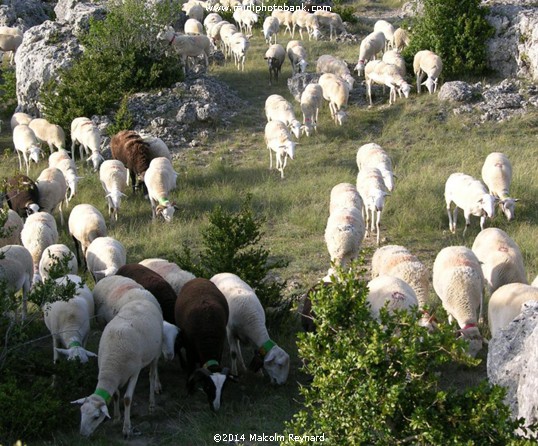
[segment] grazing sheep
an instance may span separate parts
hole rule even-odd
[[[281,178],[284,178],[284,170],[286,166],[288,155],[292,160],[294,159],[296,142],[292,141],[292,138],[288,128],[282,121],[269,121],[265,127],[265,140],[270,156],[270,169],[272,169],[272,152],[275,152],[275,161],[277,170],[281,172]]]
[[[202,23],[195,19],[191,18],[188,18],[184,25],[184,34],[187,35],[198,35],[203,34],[203,30],[204,30]]]
[[[362,200],[356,188],[356,186],[350,183],[339,183],[332,188],[330,193],[329,212],[330,213],[339,208],[350,208],[354,207],[361,211],[362,209]]]
[[[384,20],[377,20],[374,25],[373,32],[379,32],[379,31],[383,33],[385,38],[385,51],[388,51],[392,45],[394,37],[394,33],[395,31],[394,26],[390,23]]]
[[[47,144],[52,154],[54,149],[61,150],[65,149],[65,134],[63,129],[59,125],[53,124],[42,118],[37,118],[32,120],[28,125],[34,132],[35,135],[39,142]]]
[[[285,384],[289,373],[290,359],[289,355],[270,338],[265,323],[265,312],[253,289],[236,275],[229,273],[219,273],[210,279],[225,296],[229,309],[229,317],[226,329],[232,364],[232,374],[236,375],[238,371],[237,360],[241,369],[245,371],[245,366],[241,351],[240,341],[246,342],[256,349],[255,356],[251,364],[251,370],[256,371],[263,367],[274,384]]]
[[[263,33],[265,40],[268,45],[271,45],[272,43],[276,44],[277,36],[279,29],[280,24],[278,18],[271,16],[265,18],[263,25]],[[274,37],[274,43],[272,41]]]
[[[52,336],[53,342],[53,362],[57,362],[60,354],[64,354],[70,360],[79,359],[81,363],[87,363],[90,357],[96,357],[96,354],[85,349],[86,344],[90,333],[90,322],[94,316],[94,306],[93,295],[89,288],[81,283],[81,277],[74,275],[68,275],[55,280],[59,285],[66,285],[71,282],[76,284],[76,289],[72,298],[66,301],[57,301],[45,304],[43,308],[44,317],[44,321]]]
[[[371,275],[372,279],[383,275],[396,277],[406,282],[413,290],[416,296],[418,303],[418,307],[423,310],[424,316],[421,321],[421,325],[433,329],[432,317],[424,311],[424,307],[429,304],[430,273],[423,263],[405,247],[396,245],[387,245],[376,250],[372,258],[371,267]]]
[[[233,54],[236,66],[238,70],[244,71],[245,60],[246,58],[246,53],[250,45],[250,42],[247,36],[240,32],[232,35],[229,41],[232,55]]]
[[[224,25],[226,25],[230,24],[228,21],[222,20],[210,26],[207,31],[207,34],[210,40],[211,44],[214,49],[218,48],[217,44],[222,40],[221,38],[220,31]]]
[[[361,214],[361,210],[354,207],[348,207],[346,208],[337,208],[332,211],[328,218],[324,236],[327,247],[332,263],[343,268],[347,267],[351,261],[357,258],[365,233],[365,227],[364,220]],[[329,271],[329,275],[333,273],[332,267]]]
[[[374,143],[368,143],[360,147],[357,152],[356,159],[357,166],[359,171],[366,168],[377,168],[381,173],[387,191],[391,192],[394,188],[394,177],[391,159],[382,147]]]
[[[188,1],[182,5],[182,9],[186,14],[189,18],[194,19],[200,22],[203,22],[204,10],[203,3],[195,1]]]
[[[177,296],[169,283],[161,276],[149,268],[138,263],[124,264],[117,270],[116,274],[120,276],[131,278],[141,285],[153,295],[157,300],[162,310],[164,320],[172,324],[176,324],[174,312],[175,304]]]
[[[175,188],[178,174],[175,172],[171,163],[167,158],[161,157],[152,160],[145,174],[145,182],[152,209],[152,218],[154,219],[158,216],[162,216],[166,222],[171,222],[173,218],[174,213],[177,208],[175,202],[171,202],[168,197],[171,190]]]
[[[426,85],[430,95],[436,91],[438,83],[438,79],[443,67],[442,61],[440,57],[434,53],[428,50],[424,50],[416,53],[414,57],[413,67],[417,82],[417,93],[421,93],[421,85]],[[422,82],[424,75],[428,75],[426,81]]]
[[[278,77],[281,71],[282,65],[284,62],[286,55],[285,48],[279,44],[275,44],[271,45],[265,53],[264,58],[267,62],[269,70],[269,75],[270,85],[272,85],[273,79],[278,82]]]
[[[183,35],[176,33],[172,27],[168,26],[162,31],[158,33],[157,38],[159,40],[164,40],[177,51],[183,63],[186,73],[188,70],[187,58],[197,57],[203,55],[206,68],[208,67],[210,48],[210,39],[204,35]]]
[[[358,173],[357,180],[357,189],[362,199],[363,205],[362,214],[365,220],[366,234],[368,237],[370,232],[374,233],[374,224],[377,235],[376,241],[379,247],[380,242],[380,223],[381,213],[385,204],[385,197],[390,194],[387,193],[383,177],[378,168],[367,168],[362,170]],[[371,213],[371,222],[370,219],[370,211]]]
[[[357,71],[359,76],[361,76],[367,62],[376,59],[376,55],[381,52],[382,52],[385,46],[385,37],[382,31],[377,31],[369,34],[362,40],[360,45],[358,62],[355,68]]]
[[[538,288],[522,283],[511,283],[502,286],[493,293],[489,301],[488,308],[488,320],[492,339],[496,336],[501,330],[505,328],[520,314],[524,303],[530,301],[538,301]]]
[[[314,13],[318,18],[319,23],[321,27],[329,28],[329,33],[331,42],[333,39],[333,34],[335,39],[339,33],[340,34],[347,32],[343,24],[342,19],[339,14],[328,11],[322,10],[316,10]]]
[[[6,245],[0,249],[0,279],[3,283],[7,292],[17,293],[20,289],[22,293],[22,303],[21,316],[22,320],[26,320],[27,310],[27,297],[31,287],[33,280],[34,273],[33,258],[30,252],[25,247],[17,245]]]
[[[287,43],[286,51],[292,67],[292,74],[299,73],[305,73],[308,65],[307,58],[307,54],[306,50],[301,42],[297,40],[292,40]]]
[[[139,263],[155,272],[164,278],[171,286],[177,296],[186,282],[195,278],[194,274],[188,271],[182,269],[177,265],[164,259],[152,258],[140,261]]]
[[[329,103],[331,115],[336,125],[342,125],[347,119],[347,113],[341,109],[347,106],[349,95],[349,84],[339,76],[331,73],[325,73],[319,78],[318,83],[322,88],[323,96]]]
[[[380,319],[380,310],[385,307],[392,315],[394,310],[408,310],[418,307],[418,301],[415,292],[408,283],[400,278],[388,275],[381,275],[368,282],[368,286],[369,292],[366,301],[369,305],[372,317],[378,320]]]
[[[43,282],[47,279],[51,278],[50,271],[54,265],[56,265],[65,258],[69,258],[67,265],[68,270],[63,273],[76,275],[78,272],[77,261],[75,256],[71,250],[64,244],[54,244],[47,247],[43,252],[38,266],[39,274]]]
[[[18,112],[13,114],[10,121],[11,129],[13,130],[17,125],[21,124],[28,125],[34,118],[30,115],[26,113],[20,112]]]
[[[505,154],[498,152],[493,152],[487,156],[481,170],[482,179],[488,188],[491,195],[499,198],[499,206],[509,222],[515,217],[515,204],[519,199],[510,198],[510,188],[512,177],[512,167],[508,158]]]
[[[46,248],[58,242],[58,233],[56,223],[53,216],[46,212],[38,212],[32,214],[27,218],[21,234],[21,240],[23,245],[30,253],[32,257],[34,273],[34,278],[38,277],[39,263],[41,259],[42,255]]]
[[[79,144],[79,156],[82,161],[85,154],[90,156],[85,160],[92,163],[94,171],[97,171],[101,163],[104,159],[101,153],[102,136],[97,126],[89,119],[85,117],[74,118],[71,124],[71,138],[72,142],[71,149],[73,160],[75,160],[75,150],[76,144]]]
[[[486,187],[479,181],[468,175],[461,173],[452,173],[446,181],[444,194],[446,203],[447,212],[449,219],[449,228],[452,233],[456,233],[457,211],[459,207],[463,210],[466,222],[466,226],[463,232],[464,237],[468,227],[470,226],[470,215],[480,216],[480,226],[483,231],[486,217],[493,218],[495,210],[495,197],[487,192]],[[451,210],[451,203],[454,202],[455,206],[452,217]]]
[[[114,420],[119,421],[119,389],[128,384],[123,399],[125,409],[124,414],[123,433],[126,438],[131,434],[130,410],[134,391],[141,369],[150,365],[150,379],[149,413],[153,412],[155,408],[155,385],[157,381],[157,368],[162,346],[162,315],[153,303],[143,300],[135,300],[124,305],[119,311],[116,317],[108,323],[103,331],[99,344],[98,355],[99,374],[96,389],[92,395],[72,402],[76,404],[81,404],[81,419],[80,434],[88,437],[106,417],[110,418],[108,413],[107,404],[114,394]]]
[[[300,104],[303,115],[303,126],[301,127],[302,133],[306,134],[306,136],[312,136],[313,131],[317,132],[317,124],[319,112],[323,102],[323,90],[319,84],[308,84],[302,92],[300,100]]]
[[[3,207],[0,211],[0,215],[6,219],[4,225],[0,229],[0,234],[2,235],[0,238],[0,247],[8,245],[20,245],[21,243],[20,234],[24,225],[24,223],[22,219],[17,212],[11,209],[5,210]]]
[[[292,34],[292,29],[293,23],[292,12],[287,10],[278,9],[274,9],[271,14],[272,16],[277,18],[279,21],[279,25],[284,25],[285,29],[284,34],[289,31],[290,37]]]
[[[144,142],[148,144],[149,148],[150,158],[151,160],[160,157],[164,157],[172,161],[172,156],[168,147],[164,141],[161,138],[141,132],[139,134]]]
[[[280,121],[287,125],[290,130],[298,140],[301,133],[301,125],[295,116],[293,105],[283,97],[274,93],[268,97],[265,102],[265,114],[268,122],[275,121]]]
[[[352,89],[355,81],[349,70],[347,63],[343,60],[334,56],[330,55],[322,55],[317,59],[316,66],[316,73],[331,73],[339,76],[347,82],[350,90]]]
[[[119,160],[124,164],[128,171],[132,187],[133,193],[137,187],[140,187],[139,183],[142,183],[142,189],[147,196],[147,189],[144,183],[144,177],[145,173],[149,167],[151,159],[149,145],[134,131],[123,130],[112,137],[110,145],[113,159]]]
[[[449,324],[455,318],[460,327],[459,333],[469,342],[469,354],[474,357],[482,347],[482,337],[477,326],[477,318],[482,306],[484,280],[479,260],[471,250],[463,246],[450,246],[441,250],[436,257],[433,267],[433,287],[449,316]]]
[[[11,52],[10,61],[11,66],[14,61],[15,54],[18,48],[21,44],[23,39],[23,32],[19,29],[14,27],[0,26],[0,51],[7,52]]]
[[[236,26],[232,24],[226,23],[221,26],[219,33],[221,44],[221,49],[224,54],[226,59],[232,56],[230,42],[231,37],[236,33],[239,32]]]
[[[482,270],[490,295],[496,290],[505,284],[517,282],[518,283],[527,284],[527,277],[522,255],[520,249],[513,239],[509,237],[507,233],[500,229],[496,228],[486,228],[479,233],[475,239],[472,250],[481,263]]]
[[[209,35],[209,31],[211,27],[217,23],[221,22],[223,20],[221,16],[217,13],[212,12],[214,13],[209,13],[204,19],[203,24],[206,31],[206,34]]]
[[[36,181],[39,194],[39,203],[40,209],[51,214],[52,214],[57,206],[59,209],[61,225],[64,226],[64,221],[62,209],[62,203],[67,194],[67,186],[64,175],[61,170],[55,167],[50,167],[43,170]]]
[[[70,200],[76,195],[78,182],[82,177],[78,176],[78,174],[75,162],[70,157],[67,151],[63,150],[52,153],[49,157],[49,167],[56,167],[63,173],[65,181],[67,185],[66,198],[66,207]],[[67,191],[70,193],[68,197]]]
[[[217,411],[221,404],[223,386],[229,375],[229,370],[220,366],[226,338],[226,329],[229,318],[229,309],[227,301],[222,292],[209,279],[195,278],[184,285],[177,298],[175,306],[175,319],[180,330],[181,346],[185,348],[187,362],[185,366],[188,376],[187,388],[191,394],[197,383],[202,383],[211,409]]]
[[[368,62],[365,68],[365,78],[367,90],[367,95],[371,107],[373,104],[371,92],[372,86],[373,83],[389,87],[389,105],[395,103],[397,94],[403,94],[408,99],[411,88],[400,73],[398,66],[386,63],[380,60],[374,60],[369,62]]]
[[[314,14],[308,13],[305,17],[304,24],[308,33],[309,41],[313,38],[318,41],[321,36],[321,30],[320,17]],[[300,34],[302,39],[301,27],[299,28]]]
[[[406,66],[405,61],[403,57],[400,53],[395,50],[389,50],[391,51],[386,51],[383,55],[381,60],[387,64],[393,65],[397,67],[399,73],[402,77],[406,77]]]
[[[117,221],[121,203],[121,198],[126,196],[124,192],[127,185],[127,179],[128,175],[127,170],[121,161],[117,160],[107,160],[102,163],[99,172],[99,176],[101,183],[106,195],[105,195],[108,205],[109,216],[112,220]]]
[[[74,207],[71,212],[68,221],[68,225],[69,233],[72,237],[75,245],[78,264],[82,266],[82,259],[85,258],[88,247],[97,237],[104,237],[108,234],[104,218],[100,211],[90,204],[79,204]],[[81,252],[79,254],[79,244]]]
[[[119,268],[126,264],[126,250],[122,243],[111,237],[98,237],[91,242],[86,252],[85,258],[87,267],[96,283],[105,277],[116,274]]]
[[[35,182],[27,176],[19,174],[12,177],[8,178],[6,182],[6,188],[4,195],[10,209],[16,212],[19,216],[24,218],[40,210],[39,205],[39,191]]]
[[[240,31],[244,32],[248,35],[252,35],[252,27],[258,20],[258,15],[250,9],[238,8],[234,10],[233,17],[239,27]]]
[[[399,28],[394,31],[393,40],[392,48],[399,52],[400,52],[404,50],[409,44],[410,43],[410,39],[408,34],[407,31],[402,28]]]
[[[318,18],[312,14],[302,9],[295,9],[292,14],[292,38],[294,38],[295,28],[298,28],[301,40],[303,40],[302,30],[305,29],[309,32],[309,40],[312,36],[309,31],[309,27],[313,32],[317,32],[314,36],[316,40],[319,38],[319,25]],[[310,18],[314,16],[314,19]]]
[[[20,124],[13,129],[13,140],[15,149],[16,149],[19,161],[19,170],[22,170],[21,153],[22,153],[26,167],[26,174],[29,175],[29,161],[32,160],[36,163],[39,161],[39,157],[41,153],[41,150],[39,146],[39,142],[36,137],[32,129],[28,125]]]

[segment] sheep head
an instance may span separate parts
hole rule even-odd
[[[478,201],[479,205],[482,210],[489,218],[493,218],[495,213],[495,205],[497,200],[496,199],[493,195],[488,194],[484,194]]]
[[[38,163],[40,154],[41,154],[41,150],[39,146],[35,145],[31,145],[28,149],[29,156],[31,160],[32,160],[36,163]]]
[[[220,408],[222,396],[222,391],[227,378],[231,376],[228,368],[222,368],[217,364],[196,369],[189,378],[187,384],[189,393],[193,393],[195,384],[201,384],[208,398],[209,406],[212,411],[218,411]]]
[[[111,418],[108,411],[106,400],[101,395],[93,394],[91,396],[73,401],[72,404],[81,404],[81,417],[80,434],[86,437],[90,436],[95,430],[104,420],[106,418]],[[111,398],[108,394],[107,400]]]
[[[514,219],[515,215],[515,203],[520,199],[506,198],[499,202],[499,205],[502,211],[506,217],[508,221],[510,221]]]
[[[176,209],[179,209],[176,204],[175,202],[169,202],[168,200],[164,200],[162,203],[156,206],[155,212],[157,216],[162,216],[166,222],[171,222],[173,218],[174,213]]]
[[[71,346],[69,349],[55,348],[57,352],[66,356],[68,360],[75,360],[77,357],[81,363],[87,363],[90,357],[97,357],[97,354],[87,350],[83,347],[79,345],[80,346]]]

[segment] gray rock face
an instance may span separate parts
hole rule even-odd
[[[71,66],[73,59],[82,52],[82,48],[74,36],[70,25],[47,21],[42,24],[34,27],[25,32],[22,44],[17,51],[15,59],[16,67],[18,110],[34,115],[39,115],[41,108],[39,97],[42,87],[48,80],[57,78],[59,69]]]
[[[95,1],[65,0],[59,0],[54,9],[56,16],[56,20],[61,23],[65,23],[70,24],[73,28],[73,34],[78,35],[89,28],[89,22],[91,18],[99,20],[103,19],[106,15],[105,1]]]
[[[287,79],[287,84],[289,90],[296,100],[300,101],[300,98],[302,93],[308,84],[313,83],[317,83],[321,75],[320,73],[298,73]]]
[[[24,30],[40,24],[49,19],[52,11],[48,4],[40,0],[14,0],[6,1],[4,0],[0,6],[0,26],[19,26]]]
[[[477,90],[477,88],[465,82],[459,81],[453,81],[451,82],[445,82],[440,89],[438,96],[439,100],[457,102],[469,102],[473,100],[479,93]]]
[[[528,426],[538,420],[538,376],[535,372],[538,368],[538,302],[528,302],[523,305],[521,314],[496,336],[490,340],[487,362],[487,374],[491,383],[501,385],[507,389],[506,402],[510,408],[513,416],[517,418],[524,417]]]

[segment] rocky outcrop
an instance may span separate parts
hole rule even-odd
[[[56,22],[47,21],[42,24],[34,27],[25,32],[22,44],[17,51],[15,59],[16,67],[18,111],[22,111],[34,115],[40,115],[41,107],[39,100],[40,93],[44,84],[51,79],[57,79],[59,70],[71,66],[73,59],[82,52],[82,48],[72,31],[72,27],[68,24],[63,24]]]
[[[24,30],[26,30],[42,23],[49,19],[52,12],[50,5],[40,0],[4,0],[0,6],[0,26],[17,26]]]
[[[439,92],[438,98],[443,101],[460,102],[469,102],[473,100],[477,95],[480,96],[480,89],[465,82],[459,81],[454,81],[450,82],[447,82],[442,85]]]
[[[527,425],[538,422],[538,376],[536,372],[538,368],[538,302],[529,302],[523,305],[521,314],[496,336],[490,340],[489,345],[487,363],[487,370],[488,378],[492,384],[500,385],[506,388],[507,392],[505,401],[511,410],[514,418],[524,417]]]
[[[298,73],[287,79],[287,85],[290,92],[297,101],[299,101],[302,93],[308,84],[313,83],[317,83],[321,75],[320,73]]]
[[[88,30],[90,19],[102,20],[106,15],[106,1],[95,1],[65,0],[59,0],[54,9],[56,16],[56,20],[61,23],[70,24],[73,28],[73,33],[78,36],[80,33]]]

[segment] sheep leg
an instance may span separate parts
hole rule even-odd
[[[18,151],[17,149],[17,153],[19,161],[19,170],[22,170],[21,153],[19,150]]]
[[[150,388],[149,403],[148,412],[153,413],[155,409],[155,393],[160,393],[161,389],[161,386],[158,375],[158,357],[153,360],[150,366],[149,378],[150,380]]]
[[[82,265],[81,259],[79,251],[79,245],[80,243],[73,235],[72,238],[74,242],[76,253],[77,263],[80,268]]]
[[[376,227],[377,235],[377,246],[381,245],[380,244],[380,219],[381,211],[378,210],[377,213]]]
[[[117,389],[113,396],[113,403],[114,409],[113,422],[116,423],[120,421],[120,415],[119,400],[120,396],[119,391]]]
[[[154,199],[150,197],[150,202],[152,210],[152,219],[154,220],[156,217],[156,205],[157,205],[155,200],[152,200]]]
[[[269,151],[270,163],[270,169],[269,167],[270,171],[272,168],[272,149],[269,147],[268,146]],[[276,154],[275,157],[276,159]]]
[[[447,213],[449,221],[449,228],[450,232],[454,233],[455,231],[455,225],[453,221],[452,215],[450,207],[450,201],[447,201],[446,205]]]
[[[424,72],[420,69],[419,70],[416,74],[417,82],[417,93],[420,93],[421,91],[422,80],[424,76]]]
[[[466,224],[463,233],[464,238],[467,230],[467,229],[470,225],[470,213],[464,210],[464,215]]]
[[[480,218],[480,224],[481,230],[483,230],[485,225],[486,217],[486,215],[482,215]]]
[[[123,434],[125,438],[129,437],[132,431],[132,428],[130,418],[131,405],[135,387],[137,382],[140,370],[130,377],[123,399],[124,405],[124,413]],[[150,384],[150,392],[153,390]]]
[[[371,81],[369,80],[366,81],[367,96],[369,100],[370,106],[374,105],[373,104],[371,92]]]

